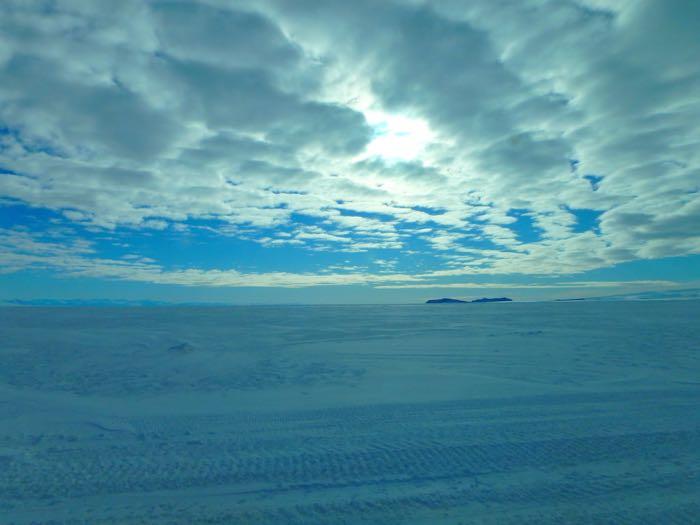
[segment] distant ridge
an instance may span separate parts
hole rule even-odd
[[[464,304],[469,303],[479,303],[502,302],[510,302],[513,300],[507,297],[493,298],[488,298],[484,297],[484,298],[472,300],[473,301],[465,301],[457,299],[449,298],[431,299],[426,301],[426,304],[449,304],[460,303]]]

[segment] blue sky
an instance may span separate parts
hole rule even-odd
[[[95,2],[3,2],[0,6],[0,299],[97,299],[239,302],[412,302],[435,296],[507,295],[521,299],[561,298],[696,287],[700,281],[700,76],[697,1],[558,0],[492,1],[223,2],[123,2],[119,11]]]

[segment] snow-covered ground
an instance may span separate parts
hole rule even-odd
[[[698,523],[700,519],[700,301],[657,302],[537,303],[460,305],[160,308],[0,308],[0,523],[302,523],[654,523]]]

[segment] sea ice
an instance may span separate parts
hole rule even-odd
[[[700,515],[700,301],[517,303],[480,305],[96,308],[0,308],[0,523],[300,523],[693,523]]]

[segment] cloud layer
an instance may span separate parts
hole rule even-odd
[[[592,0],[389,2],[358,1],[162,2],[123,1],[117,10],[97,1],[15,1],[0,4],[0,203],[52,210],[73,233],[51,241],[44,230],[4,229],[0,263],[5,272],[41,266],[79,274],[89,271],[95,276],[187,284],[243,285],[260,279],[271,286],[429,282],[492,274],[567,275],[630,261],[700,254],[700,41],[697,37],[700,4],[691,0],[620,2]],[[233,252],[226,268],[169,269],[164,261],[139,262],[138,253],[114,262],[86,237],[129,231],[197,232],[203,228],[273,250],[366,254],[387,261],[380,270],[286,271],[242,273]],[[413,261],[429,257],[430,267],[418,269]]]

